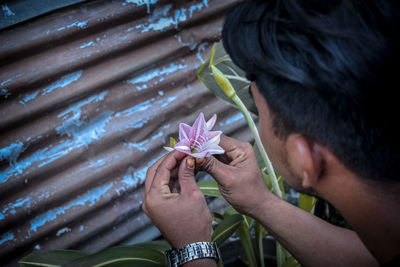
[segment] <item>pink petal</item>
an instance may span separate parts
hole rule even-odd
[[[190,146],[190,141],[186,139],[182,139],[184,140],[180,140],[177,144],[174,145],[174,149],[181,152],[187,153],[191,153]]]
[[[225,152],[225,150],[221,147],[215,144],[211,146],[206,149],[205,151],[211,154],[224,154]]]
[[[174,149],[175,148],[167,147],[164,146],[163,148],[169,152],[173,151]]]
[[[203,152],[199,152],[191,154],[192,157],[199,158],[203,158],[208,157],[209,152],[207,151],[201,151]]]
[[[180,140],[187,139],[189,139],[190,133],[192,127],[184,123],[180,123],[179,126],[179,136]]]
[[[192,139],[200,141],[202,140],[198,140],[201,135],[203,137],[206,125],[206,124],[203,112],[202,114],[201,112],[198,117],[195,121],[191,129],[190,133],[189,138]]]
[[[207,139],[208,139],[206,143],[203,144],[204,147],[207,147],[213,144],[214,144],[218,145],[220,141],[220,137],[222,133],[221,131],[209,131],[208,134]]]
[[[206,124],[207,126],[207,130],[210,131],[211,131],[211,130],[214,126],[216,122],[217,116],[215,113],[207,122]]]

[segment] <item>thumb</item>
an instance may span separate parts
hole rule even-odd
[[[208,173],[216,179],[218,183],[222,184],[226,180],[229,175],[229,173],[231,166],[228,165],[220,161],[216,158],[213,156],[211,156],[204,159],[200,166],[200,169],[207,172]]]
[[[195,180],[194,171],[195,160],[191,157],[186,157],[181,163],[178,172],[178,178],[182,194],[183,193],[191,191],[192,191],[197,188],[197,185]]]

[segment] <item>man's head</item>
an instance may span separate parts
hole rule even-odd
[[[295,1],[291,0],[273,1],[252,1],[243,2],[234,8],[227,16],[223,31],[223,39],[224,47],[235,63],[247,73],[249,79],[255,82],[269,112],[268,116],[277,142],[285,144],[289,138],[302,137],[300,144],[296,141],[297,152],[301,151],[301,142],[312,145],[311,156],[320,157],[312,149],[320,150],[324,148],[328,150],[347,168],[355,174],[370,181],[382,182],[387,181],[398,182],[400,178],[400,155],[399,128],[394,124],[398,121],[397,114],[398,62],[400,62],[399,19],[399,1],[347,1]],[[283,174],[286,155],[270,155],[279,159],[274,162]],[[265,115],[260,112],[262,122]],[[256,106],[262,105],[259,99]]]

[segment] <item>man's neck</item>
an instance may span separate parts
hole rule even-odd
[[[335,170],[336,174],[325,177],[318,186],[317,192],[335,206],[348,221],[365,245],[381,264],[389,261],[400,254],[400,232],[399,228],[400,222],[400,199],[399,194],[393,194],[393,188],[386,190],[380,186],[373,186],[364,182],[365,180],[354,175],[350,172],[346,170],[339,174]]]

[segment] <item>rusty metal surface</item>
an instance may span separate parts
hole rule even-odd
[[[139,1],[128,0],[124,1],[95,1],[67,7],[0,31],[0,257],[4,265],[14,265],[18,259],[35,249],[71,248],[94,252],[114,245],[150,240],[159,234],[141,210],[145,173],[148,167],[165,153],[162,148],[171,136],[177,137],[178,122],[192,123],[201,110],[207,117],[218,113],[217,129],[243,140],[251,139],[244,120],[238,111],[216,99],[196,78],[196,70],[209,53],[211,44],[219,38],[224,14],[237,1]]]

